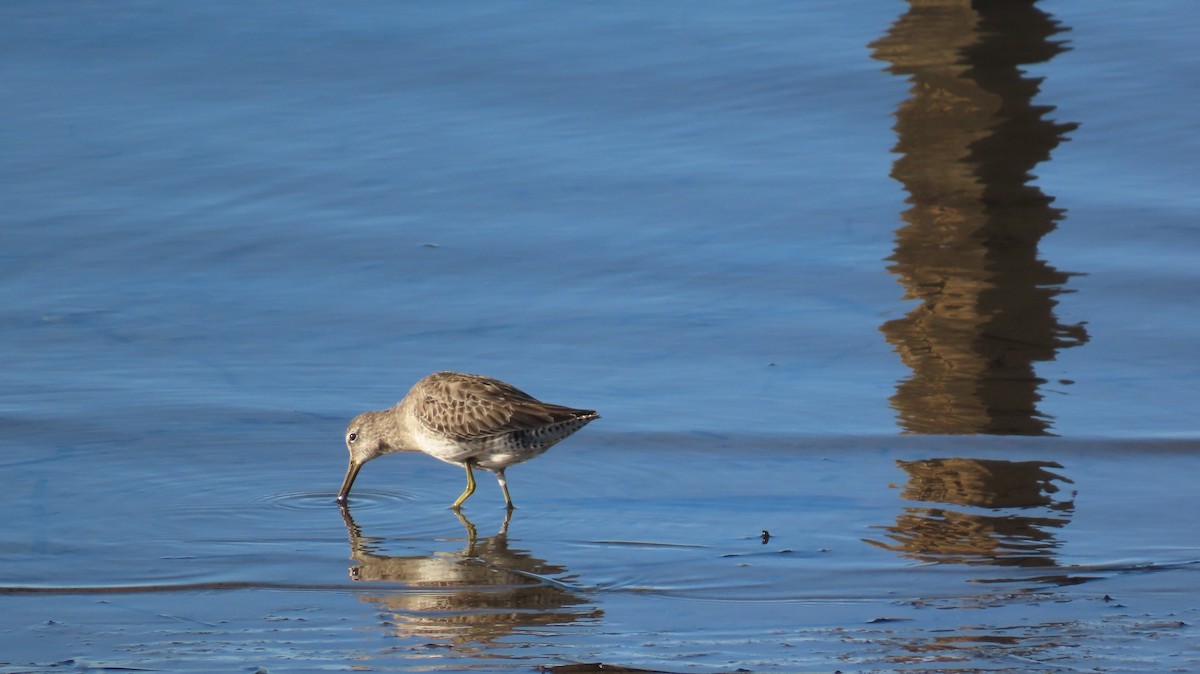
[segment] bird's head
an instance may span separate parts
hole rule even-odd
[[[345,502],[358,472],[365,463],[385,453],[387,448],[385,427],[390,420],[388,416],[392,410],[364,412],[351,421],[346,430],[345,440],[349,453],[349,466],[337,498],[338,502]]]

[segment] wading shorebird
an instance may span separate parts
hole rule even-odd
[[[385,454],[408,451],[422,452],[445,462],[465,467],[468,485],[451,507],[457,509],[473,494],[476,484],[471,470],[476,467],[495,472],[509,510],[514,508],[503,471],[508,467],[537,457],[599,416],[595,411],[544,403],[511,385],[496,379],[478,375],[452,372],[437,372],[418,381],[401,401],[390,409],[364,412],[353,419],[347,428],[345,439],[350,455],[349,466],[337,498],[338,502],[345,502],[359,471],[365,463]]]

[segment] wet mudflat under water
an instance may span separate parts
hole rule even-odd
[[[522,2],[503,9],[278,3],[182,5],[9,2],[0,7],[3,227],[0,267],[0,671],[587,671],[589,662],[663,671],[1194,671],[1200,668],[1200,531],[1193,500],[1200,469],[1197,167],[1196,11],[1173,3],[781,3],[747,11],[711,4],[622,9]],[[387,457],[364,467],[348,509],[333,502],[346,462],[342,429],[357,412],[392,405],[420,376],[442,368],[496,375],[550,402],[597,409],[603,418],[508,477],[518,508],[509,519],[490,475],[459,515],[445,508],[463,488],[461,470],[416,454]]]
[[[620,436],[600,432],[509,474],[518,508],[507,522],[498,488],[485,482],[459,516],[444,507],[461,487],[459,471],[422,456],[393,457],[371,464],[349,509],[332,504],[337,471],[320,447],[294,452],[287,472],[260,457],[238,461],[236,443],[195,449],[239,469],[179,475],[164,465],[146,468],[137,484],[117,489],[66,489],[47,483],[36,500],[17,493],[16,537],[29,545],[6,553],[5,635],[6,671],[264,669],[268,671],[373,670],[517,670],[597,661],[668,671],[870,671],[904,669],[1051,671],[1191,671],[1200,659],[1195,638],[1199,527],[1191,511],[1192,485],[1200,460],[1194,444],[939,438],[787,441],[754,437]],[[112,472],[120,451],[61,457],[86,474]],[[294,433],[297,439],[320,427],[312,422]]]

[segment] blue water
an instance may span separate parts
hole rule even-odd
[[[1198,533],[1189,500],[1200,454],[1200,327],[1198,83],[1200,12],[1183,3],[978,3],[973,7],[871,3],[584,5],[539,2],[458,6],[14,1],[0,9],[0,504],[9,515],[0,547],[0,672],[133,667],[203,671],[222,665],[274,669],[518,669],[591,661],[670,670],[878,671],[920,666],[1052,671],[1193,669]],[[420,376],[442,368],[495,375],[552,402],[598,409],[604,418],[509,477],[519,507],[504,536],[497,489],[483,482],[462,523],[444,508],[462,487],[459,471],[421,456],[393,457],[364,469],[347,520],[331,501],[345,466],[342,428],[356,412],[392,405]]]

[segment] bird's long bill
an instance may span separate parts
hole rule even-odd
[[[346,474],[337,498],[337,502],[345,502],[353,484],[363,464],[355,462],[351,460]]]

